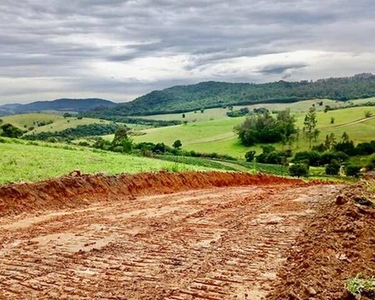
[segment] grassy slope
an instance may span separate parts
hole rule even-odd
[[[288,108],[293,112],[297,113],[300,112],[306,112],[315,103],[317,111],[323,111],[326,105],[328,105],[333,108],[346,107],[348,104],[344,102],[338,102],[331,100],[326,99],[322,100],[318,99],[316,100],[309,100],[288,104],[277,103],[273,104],[261,104],[241,106],[234,106],[233,109],[237,110],[241,108],[247,107],[251,110],[255,108],[263,107],[268,109],[272,111],[275,110],[284,110]],[[205,121],[221,119],[227,119],[226,113],[230,110],[227,107],[226,109],[220,108],[215,108],[213,109],[206,109],[202,114],[199,110],[196,112],[189,112],[185,113],[185,118],[182,118],[182,114],[167,114],[147,116],[139,116],[139,118],[153,119],[158,120],[186,120],[190,122],[194,120],[198,121]],[[369,102],[375,102],[375,98],[370,98],[366,99],[361,99],[355,100],[354,104],[363,104]],[[323,105],[319,107],[318,103],[323,101]]]
[[[55,122],[63,118],[61,115],[48,113],[31,113],[29,114],[24,114],[1,117],[2,118],[4,123],[10,123],[15,126],[24,130],[24,125],[27,128],[34,126],[34,122],[41,121],[49,121],[51,120]]]
[[[182,140],[184,150],[193,150],[203,152],[216,152],[222,154],[228,154],[237,157],[242,157],[250,148],[260,152],[260,146],[248,148],[241,145],[233,131],[233,127],[243,122],[244,118],[240,118],[225,118],[216,120],[199,122],[176,126],[144,130],[145,135],[133,137],[136,142],[150,141],[153,142],[163,142],[170,145],[177,139]],[[355,124],[349,124],[352,122],[363,119],[366,111],[371,111],[375,117],[375,107],[354,107],[340,110],[330,111],[326,113],[321,111],[317,112],[318,128],[322,131],[318,139],[318,143],[324,141],[326,135],[334,132],[338,140],[345,130],[355,142],[374,140],[373,132],[375,132],[375,119],[363,120],[359,123]],[[305,112],[295,112],[297,120],[297,126],[302,129]],[[307,141],[301,136],[299,143],[299,149],[307,149]],[[335,118],[335,124],[330,124],[331,116]]]
[[[102,172],[107,174],[130,173],[165,170],[175,171],[196,170],[208,170],[208,168],[191,165],[179,164],[155,159],[145,158],[103,151],[98,152],[94,152],[89,149],[81,148],[71,148],[69,149],[48,147],[40,145],[36,145],[12,143],[0,143],[0,163],[1,167],[0,178],[0,183],[19,181],[38,181],[63,175],[72,171],[78,169],[85,173],[93,173]]]
[[[48,113],[31,113],[27,114],[24,114],[1,117],[4,123],[10,123],[15,126],[23,130],[25,130],[30,127],[35,127],[35,129],[27,133],[52,132],[64,130],[68,128],[74,128],[80,125],[87,125],[96,123],[103,124],[108,124],[112,122],[103,120],[90,118],[77,119],[77,117],[73,117],[65,118],[60,114]],[[33,123],[44,121],[49,121],[51,120],[54,122],[45,126],[38,127]],[[129,127],[133,129],[143,129],[145,126],[134,124],[125,124]]]

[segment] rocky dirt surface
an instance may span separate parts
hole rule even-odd
[[[360,273],[369,279],[375,275],[375,183],[363,181],[353,185],[345,187],[337,196],[335,201],[325,203],[314,218],[305,227],[288,255],[288,259],[279,273],[278,278],[273,284],[274,289],[272,293],[267,299],[277,300],[282,299],[303,299],[342,300],[355,299],[344,288],[345,282]],[[374,295],[363,295],[360,299],[375,299]]]
[[[306,184],[299,181],[260,175],[223,175],[215,179],[215,172],[204,175],[158,175],[163,185],[156,178],[144,175],[133,182],[132,188],[123,186],[126,179],[116,182],[113,178],[88,181],[100,183],[96,185],[80,178],[74,186],[80,198],[71,189],[61,194],[61,202],[56,197],[73,179],[65,179],[59,183],[38,183],[40,193],[29,184],[7,186],[2,190],[3,216],[0,220],[0,299],[175,299],[263,299],[277,288],[273,284],[291,249],[306,224],[311,223],[320,207],[329,204],[343,186],[328,184]],[[3,190],[18,192],[18,201],[11,207],[10,194]],[[29,204],[24,202],[32,198],[36,210]],[[109,181],[113,184],[112,196],[108,193],[110,186]],[[94,201],[95,192],[98,192],[98,201]],[[46,186],[55,187],[48,193]],[[121,191],[131,191],[125,193],[121,198]],[[352,260],[349,252],[345,254]]]

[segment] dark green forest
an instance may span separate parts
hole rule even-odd
[[[315,81],[307,81],[293,82],[281,81],[263,84],[247,83],[204,82],[193,85],[177,86],[159,91],[154,91],[127,103],[120,104],[114,108],[97,108],[90,112],[83,113],[84,116],[104,118],[119,116],[126,116],[149,115],[165,113],[179,113],[207,108],[225,107],[236,105],[247,105],[261,103],[293,103],[301,100],[316,99],[324,99],[326,98],[339,101],[345,101],[371,97],[375,96],[375,75],[369,74],[360,74],[352,77],[322,79]]]

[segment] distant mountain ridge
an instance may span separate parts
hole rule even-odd
[[[27,104],[8,104],[0,106],[0,116],[49,110],[62,111],[76,111],[87,117],[93,117],[120,121],[121,118],[170,113],[179,113],[203,109],[236,105],[246,105],[266,103],[291,103],[303,100],[316,99],[330,99],[340,101],[353,100],[363,98],[375,97],[375,75],[368,73],[362,73],[351,77],[331,78],[309,81],[305,80],[297,82],[282,81],[258,84],[252,83],[233,83],[209,81],[191,85],[180,85],[161,90],[153,91],[130,102],[121,103],[117,104],[108,100],[95,98],[81,99],[69,99],[65,98],[52,101],[39,101]]]
[[[306,81],[293,82],[281,81],[261,84],[247,83],[233,83],[209,81],[191,85],[177,86],[149,93],[130,102],[119,104],[115,109],[111,108],[98,108],[90,112],[84,114],[88,116],[110,119],[116,119],[127,116],[143,116],[156,114],[173,113],[179,113],[196,110],[203,108],[211,108],[234,105],[248,105],[260,103],[290,103],[302,100],[317,99],[322,99],[326,98],[341,101],[373,97],[375,96],[375,75],[368,73],[364,73],[349,77],[321,79],[314,81]]]
[[[0,106],[0,116],[28,113],[42,111],[46,111],[51,110],[65,112],[63,111],[82,112],[92,110],[98,108],[108,108],[116,106],[117,104],[111,101],[97,98],[77,99],[62,98],[51,101],[38,101],[26,104],[7,104]]]

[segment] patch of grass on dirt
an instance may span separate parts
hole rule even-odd
[[[203,167],[220,170],[241,172],[260,173],[270,174],[282,176],[288,176],[288,171],[287,167],[280,165],[263,164],[254,162],[249,163],[241,160],[234,161],[224,160],[215,160],[207,158],[186,157],[182,156],[165,155],[161,155],[156,157],[163,160],[170,161]]]
[[[281,165],[265,164],[264,164],[253,162],[237,161],[235,163],[244,167],[248,168],[250,172],[254,172],[254,173],[258,172],[262,173],[278,175],[282,176],[286,176],[288,175],[288,171],[287,167]]]
[[[375,277],[367,278],[363,276],[363,275],[359,273],[353,278],[351,278],[345,282],[345,287],[352,295],[356,297],[356,299],[361,299],[362,296],[365,296],[371,299],[375,299]]]

